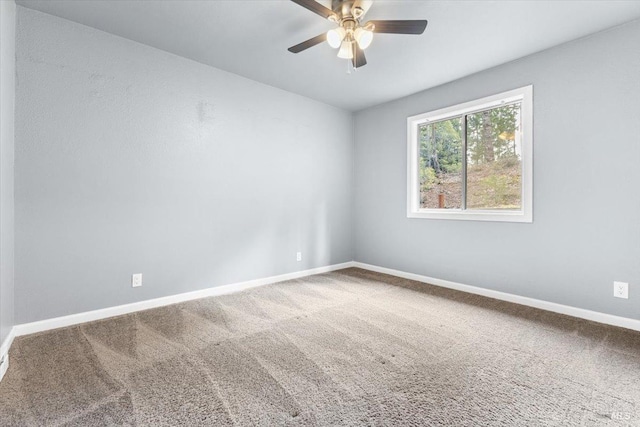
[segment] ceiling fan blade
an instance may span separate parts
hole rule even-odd
[[[287,50],[293,53],[298,53],[316,45],[326,41],[326,34],[324,33],[317,36],[307,40],[301,43],[291,47]]]
[[[364,52],[355,42],[354,55],[354,56],[352,60],[353,66],[355,69],[359,68],[367,64],[367,63]]]
[[[367,22],[375,25],[374,33],[409,34],[421,34],[424,32],[428,22],[427,20],[376,20]]]
[[[336,15],[332,10],[322,5],[314,0],[290,0],[295,3],[313,12],[327,19],[331,17]]]

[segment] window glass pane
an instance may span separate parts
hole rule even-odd
[[[458,209],[462,208],[462,168],[463,156],[462,117],[458,117],[447,120],[420,125],[418,134],[419,140],[420,205],[422,209],[426,208],[435,209],[439,208]]]
[[[504,210],[521,210],[521,188],[522,176],[521,153],[522,153],[520,120],[521,104],[517,103],[467,115],[467,209]]]

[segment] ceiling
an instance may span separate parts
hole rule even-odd
[[[133,0],[17,0],[17,4],[64,18],[139,42],[273,86],[294,92],[342,108],[355,111],[448,82],[465,76],[640,17],[640,1],[564,1],[560,0],[514,1],[425,1],[417,0],[391,1],[375,0],[364,19],[427,19],[429,24],[423,36],[376,34],[372,44],[366,51],[368,65],[347,75],[347,61],[338,59],[334,50],[324,43],[298,54],[289,53],[286,48],[333,28],[334,24],[287,0],[163,0],[159,1]],[[329,7],[331,1],[319,1]]]

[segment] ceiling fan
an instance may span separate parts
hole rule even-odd
[[[373,33],[404,34],[413,34],[418,35],[423,33],[427,25],[427,20],[376,20],[360,23],[372,3],[372,0],[332,0],[332,10],[313,0],[290,0],[295,3],[337,24],[338,27],[289,48],[288,50],[293,53],[299,53],[326,40],[331,47],[339,50],[337,57],[351,60],[354,68],[365,66],[367,62],[363,51],[370,45],[373,39]]]

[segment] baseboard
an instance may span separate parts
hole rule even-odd
[[[7,336],[0,346],[0,380],[1,382],[8,368],[9,362],[9,350],[13,342],[15,335],[15,330],[16,329],[12,328]]]
[[[354,262],[337,264],[274,276],[221,286],[185,293],[117,306],[34,322],[16,325],[13,329],[15,336],[21,336],[74,325],[121,315],[202,298],[228,294],[273,283],[329,272],[354,266]]]
[[[574,307],[536,299],[512,294],[478,287],[406,272],[359,262],[353,262],[354,267],[404,278],[433,285],[488,297],[562,314],[601,323],[633,330],[640,331],[640,320],[622,317],[604,313]]]
[[[8,352],[15,337],[74,325],[187,301],[201,298],[228,294],[273,283],[354,267],[404,278],[433,285],[475,294],[571,316],[614,326],[640,331],[640,320],[622,317],[512,294],[406,272],[359,262],[351,261],[343,263],[242,282],[128,304],[18,325],[14,326],[8,336],[0,347],[0,359],[5,361],[0,367],[0,381],[8,365]]]

